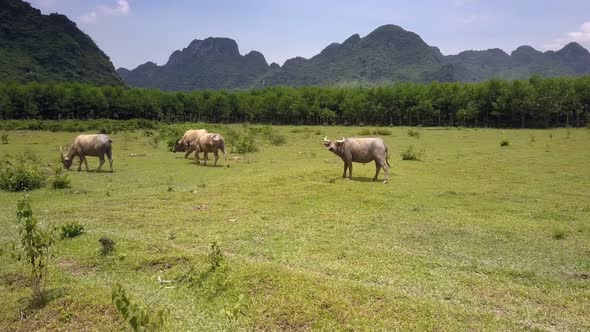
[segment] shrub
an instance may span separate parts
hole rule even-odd
[[[500,145],[501,147],[508,146],[510,145],[510,141],[506,139],[502,139],[504,140],[501,140]]]
[[[112,291],[112,301],[115,306],[126,322],[128,322],[134,331],[161,331],[166,324],[169,314],[169,310],[166,308],[158,310],[153,310],[140,300],[129,295],[120,284],[115,284]]]
[[[2,134],[1,139],[2,144],[8,144],[8,134]]]
[[[51,187],[54,189],[66,189],[71,187],[70,180],[68,176],[66,172],[65,173],[62,167],[55,167],[54,170],[54,174],[50,181]]]
[[[37,157],[30,153],[25,153],[14,157],[8,155],[0,161],[0,188],[6,191],[14,192],[37,189],[43,186],[46,178],[46,176],[38,163]]]
[[[418,130],[410,129],[408,131],[408,136],[413,137],[417,139],[418,139],[421,137],[421,133]]]
[[[223,261],[224,257],[220,247],[221,243],[221,242],[213,241],[210,246],[211,251],[208,256],[210,264],[212,269],[215,269],[219,267]]]
[[[115,241],[107,237],[102,236],[98,241],[101,245],[101,249],[100,250],[103,255],[107,255],[111,253],[114,249],[115,245]]]
[[[272,145],[278,146],[286,144],[286,137],[283,135],[274,133],[270,135],[270,141]]]
[[[364,136],[372,135],[371,134],[371,130],[368,128],[363,128],[359,131],[359,135]]]
[[[387,136],[392,134],[392,131],[388,129],[382,128],[376,128],[378,129],[374,130],[374,134],[380,135]]]
[[[415,151],[413,145],[410,145],[403,151],[401,153],[402,160],[418,161],[421,160],[422,154],[421,152]]]
[[[17,207],[17,221],[19,229],[19,244],[13,244],[14,254],[14,258],[18,261],[24,261],[31,266],[31,284],[34,299],[39,300],[43,298],[43,281],[47,278],[50,255],[51,248],[54,242],[54,238],[53,234],[40,228],[37,220],[33,215],[30,198],[26,195],[23,199],[19,200]]]
[[[257,144],[255,138],[251,135],[248,135],[244,136],[240,136],[237,141],[236,140],[234,146],[235,148],[237,153],[245,154],[246,153],[257,152],[258,150]]]
[[[61,236],[62,239],[69,238],[73,238],[82,234],[84,230],[84,229],[83,225],[82,225],[77,222],[69,222],[60,226],[60,230]]]

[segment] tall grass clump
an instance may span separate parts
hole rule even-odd
[[[126,290],[119,284],[115,284],[112,290],[112,301],[116,308],[123,318],[130,326],[135,331],[159,331],[163,330],[167,322],[170,313],[168,308],[153,310],[142,301],[140,299],[127,294]]]
[[[417,139],[418,139],[421,137],[421,133],[418,130],[410,129],[408,131],[408,136],[413,137]]]
[[[53,169],[54,173],[50,180],[51,187],[54,189],[66,189],[71,187],[71,182],[67,174],[62,167],[58,166]]]
[[[510,145],[510,141],[508,139],[504,139],[500,141],[500,146],[503,147],[508,146]]]
[[[79,223],[74,221],[72,222],[68,222],[60,226],[59,229],[61,234],[61,238],[64,239],[69,238],[73,238],[80,235],[84,232],[84,226]]]
[[[357,133],[362,136],[366,136],[371,135],[371,130],[368,128],[363,128]]]
[[[41,188],[45,182],[46,176],[36,156],[30,153],[18,154],[20,155],[11,156],[9,155],[0,160],[0,189],[7,191],[14,192],[30,190]]]
[[[270,143],[273,145],[278,146],[286,144],[287,140],[285,136],[280,134],[274,133],[272,133],[269,137]]]
[[[404,150],[400,153],[402,160],[417,161],[421,160],[423,153],[423,152],[416,151],[413,146],[414,145],[410,145]]]
[[[13,256],[17,261],[22,261],[29,265],[31,276],[31,285],[33,293],[33,299],[35,302],[43,300],[44,281],[47,279],[49,262],[51,255],[51,251],[54,241],[54,237],[51,231],[42,229],[39,225],[37,220],[34,216],[32,211],[30,198],[26,195],[23,199],[19,200],[17,207],[17,222],[19,230],[19,236],[18,243],[13,243],[13,247],[14,251]]]

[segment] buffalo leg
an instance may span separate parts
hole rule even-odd
[[[206,152],[204,152],[204,164],[206,167],[206,163],[208,159],[209,161],[208,157],[208,153]]]
[[[87,160],[84,156],[83,160],[85,167],[86,172],[90,171],[89,170]]]
[[[199,151],[195,152],[195,160],[197,165],[201,164],[200,163],[200,161],[198,152]]]
[[[376,171],[375,175],[373,179],[373,181],[375,181],[379,178],[378,177],[380,170],[381,167],[379,162],[376,159],[375,161]]]
[[[345,160],[344,162],[344,169],[342,177],[345,178],[346,178],[346,175],[348,164]]]
[[[193,151],[189,148],[188,147],[185,153],[185,158],[189,158],[188,157]]]
[[[218,153],[218,151],[214,151],[214,155],[215,157],[214,161],[214,165],[215,167],[219,158]]]
[[[100,172],[101,168],[105,162],[104,155],[100,155],[102,156],[99,156],[99,165],[97,171],[98,172]]]
[[[389,167],[386,161],[380,161],[380,164],[384,171],[385,177],[385,179],[383,183],[388,183],[389,181]]]
[[[348,163],[349,179],[352,180],[352,161],[349,161]]]

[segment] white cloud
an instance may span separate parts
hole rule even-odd
[[[571,42],[577,42],[581,44],[590,43],[590,20],[581,25],[578,31],[567,32],[564,36],[555,38],[551,41],[543,45],[544,49],[549,50],[555,50],[560,49],[568,43]]]
[[[80,20],[85,23],[95,23],[100,16],[125,16],[129,15],[130,9],[130,5],[128,0],[117,0],[116,4],[107,5],[105,4],[98,5],[94,10],[81,16]],[[54,1],[52,0],[36,0],[39,1]]]

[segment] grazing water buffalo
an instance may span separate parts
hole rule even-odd
[[[185,132],[183,136],[177,143],[173,148],[173,152],[181,151],[185,151],[185,159],[195,150],[190,147],[189,143],[195,140],[200,136],[204,134],[208,133],[208,131],[204,129],[190,129]]]
[[[326,136],[324,139],[324,144],[327,149],[340,157],[344,162],[344,168],[343,177],[346,178],[346,172],[348,167],[350,180],[352,177],[352,162],[365,163],[375,161],[376,171],[373,181],[376,181],[381,168],[384,168],[385,178],[384,183],[388,183],[389,179],[389,170],[390,166],[387,159],[388,155],[388,149],[381,138],[342,138],[342,140],[329,140]]]
[[[74,156],[79,156],[80,160],[78,171],[80,171],[82,166],[82,162],[84,162],[86,171],[88,171],[88,166],[86,156],[92,156],[99,157],[100,163],[97,171],[101,171],[100,170],[105,161],[104,159],[105,153],[109,160],[111,173],[113,171],[112,164],[113,164],[112,153],[112,140],[107,135],[101,134],[95,134],[91,135],[78,135],[75,139],[73,145],[72,144],[64,155],[63,150],[60,145],[60,154],[63,165],[65,169],[70,169]]]
[[[207,133],[200,136],[195,140],[189,143],[191,149],[195,149],[195,156],[197,164],[199,164],[199,159],[198,152],[204,152],[204,164],[205,166],[208,159],[208,153],[212,152],[215,156],[214,167],[219,159],[218,150],[221,150],[224,155],[225,162],[228,167],[230,166],[227,163],[227,154],[225,148],[225,143],[224,139],[221,135],[213,133]]]

